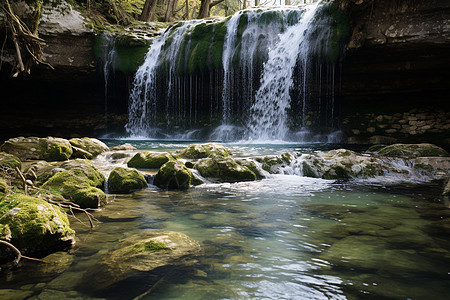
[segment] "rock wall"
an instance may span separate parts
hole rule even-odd
[[[449,128],[448,124],[450,105],[448,98],[450,91],[450,79],[448,72],[450,65],[450,2],[445,0],[376,0],[344,0],[339,3],[348,12],[352,25],[352,37],[348,44],[341,80],[342,114],[343,128],[349,142],[362,143],[371,143],[379,141],[390,142],[427,141],[449,146],[450,142]]]

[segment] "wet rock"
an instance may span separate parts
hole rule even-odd
[[[205,144],[193,144],[184,149],[179,151],[178,153],[181,157],[185,158],[194,159],[198,159],[217,156],[222,157],[226,157],[231,155],[231,152],[222,145],[218,143],[209,143]]]
[[[49,137],[45,138],[31,137],[27,138],[21,137],[12,138],[4,142],[0,147],[0,151],[15,155],[22,160],[37,160],[56,161],[67,160],[72,154],[72,148],[68,140],[60,138]]]
[[[198,170],[201,175],[211,180],[222,182],[230,182],[249,181],[256,180],[256,175],[248,168],[244,166],[237,163],[234,159],[215,156],[216,157],[202,159],[197,162],[194,167]]]
[[[342,149],[328,151],[311,154],[305,154],[300,157],[301,167],[303,175],[309,177],[329,179],[345,179],[358,177],[359,178],[368,178],[383,175],[385,168],[373,157],[366,155],[362,155],[350,150]]]
[[[368,152],[373,152],[379,155],[385,156],[408,157],[448,157],[449,153],[443,149],[437,146],[432,144],[423,143],[421,144],[395,144],[387,146],[380,148],[378,147],[374,148],[372,147],[368,149]]]
[[[13,169],[17,168],[21,169],[22,162],[21,161],[17,156],[3,152],[0,152],[0,168]]]
[[[42,189],[54,194],[58,194],[62,196],[66,199],[79,205],[83,208],[95,208],[101,205],[106,199],[106,195],[99,187],[103,186],[105,179],[102,173],[97,170],[90,161],[79,159],[69,161],[61,165],[62,171],[57,173],[50,178],[42,185]]]
[[[282,169],[290,165],[292,160],[292,156],[289,152],[284,154],[275,156],[276,155],[267,156],[256,158],[256,161],[262,164],[262,169],[272,174],[276,174],[280,173]]]
[[[124,144],[112,147],[112,148],[109,149],[113,151],[126,150],[137,150],[137,148],[136,148],[130,144],[126,143],[127,144]]]
[[[134,190],[137,190],[145,188],[148,186],[146,181],[143,175],[135,169],[128,169],[120,167],[116,167],[110,174],[108,180],[108,186],[111,192],[120,193],[128,193]]]
[[[170,160],[176,159],[172,154],[163,152],[157,152],[153,153],[148,151],[147,153],[137,153],[129,162],[128,160],[127,166],[132,168],[153,169],[157,169],[159,168]]]
[[[69,140],[70,143],[74,149],[72,157],[77,158],[84,158],[91,159],[96,156],[104,152],[109,151],[109,147],[104,144],[104,143],[97,139],[93,138],[83,137],[85,138],[73,138]]]
[[[0,239],[8,240],[25,254],[28,253],[44,252],[49,252],[71,246],[74,242],[74,236],[75,232],[70,228],[68,219],[64,212],[57,206],[50,204],[44,200],[20,194],[13,194],[7,196],[1,200],[0,205],[0,224],[4,226],[1,234]],[[3,252],[1,257],[6,257]],[[5,234],[8,230],[10,234]]]
[[[96,293],[107,290],[114,287],[120,288],[120,283],[127,279],[136,279],[139,275],[145,276],[144,272],[148,274],[146,282],[147,286],[151,281],[155,282],[164,275],[168,270],[192,265],[197,261],[196,258],[202,251],[199,243],[182,233],[167,231],[150,231],[150,232],[138,235],[132,236],[120,242],[116,249],[104,255],[100,261],[86,271],[81,282],[80,287],[90,292],[94,291]],[[159,270],[164,270],[164,273],[160,273]]]
[[[161,167],[156,175],[155,174],[154,183],[155,185],[162,188],[177,189],[186,189],[190,187],[190,185],[194,184],[195,178],[192,172],[180,161],[170,160]]]
[[[250,159],[236,159],[236,162],[241,165],[246,167],[256,175],[256,179],[262,179],[266,177],[263,175],[264,171],[260,166],[255,163],[256,162]]]

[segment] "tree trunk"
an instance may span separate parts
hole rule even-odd
[[[164,19],[165,22],[170,22],[173,16],[175,7],[177,3],[177,0],[168,0],[167,5],[166,11]]]
[[[139,18],[140,21],[148,22],[152,21],[154,13],[156,8],[157,0],[146,0],[143,10]]]
[[[199,10],[198,19],[207,18],[210,16],[210,9],[214,6],[224,1],[225,0],[217,0],[211,3],[211,0],[201,0],[201,5]]]
[[[255,6],[259,6],[260,2],[259,0],[255,0]],[[290,0],[285,0],[288,1]]]
[[[185,3],[185,18],[183,19],[188,20],[189,18],[189,0],[186,0]]]
[[[285,5],[291,5],[291,1],[289,0],[285,0]]]

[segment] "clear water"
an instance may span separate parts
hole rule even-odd
[[[165,274],[151,293],[146,294],[151,287],[145,285],[145,276],[138,283],[129,282],[107,298],[130,299],[143,295],[140,299],[406,299],[446,299],[450,291],[450,243],[447,237],[450,212],[439,197],[440,186],[432,183],[425,186],[407,185],[398,186],[366,185],[349,181],[344,182],[308,178],[290,175],[274,175],[261,181],[203,185],[184,191],[166,191],[153,187],[128,195],[109,195],[109,204],[94,216],[100,221],[93,231],[72,219],[73,226],[77,232],[77,243],[69,253],[54,254],[56,264],[23,263],[22,267],[0,276],[0,298],[30,298],[34,299],[91,298],[101,296],[81,292],[78,283],[88,268],[93,265],[122,239],[148,229],[161,229],[182,232],[202,243],[204,253],[196,265]],[[316,149],[303,145],[254,145],[228,144],[236,156],[246,156],[282,153],[286,151],[310,152]],[[142,149],[161,150],[184,148],[187,142],[127,141]],[[123,141],[107,141],[111,146]]]

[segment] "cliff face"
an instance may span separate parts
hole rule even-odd
[[[450,79],[448,72],[450,65],[450,2],[445,0],[405,0],[401,1],[385,0],[349,0],[340,2],[342,8],[348,12],[353,30],[343,65],[342,84],[342,99],[343,127],[351,142],[399,141],[430,141],[448,144],[450,124],[448,123],[450,107],[448,97],[450,90]],[[419,121],[419,127],[416,126],[415,121]]]

